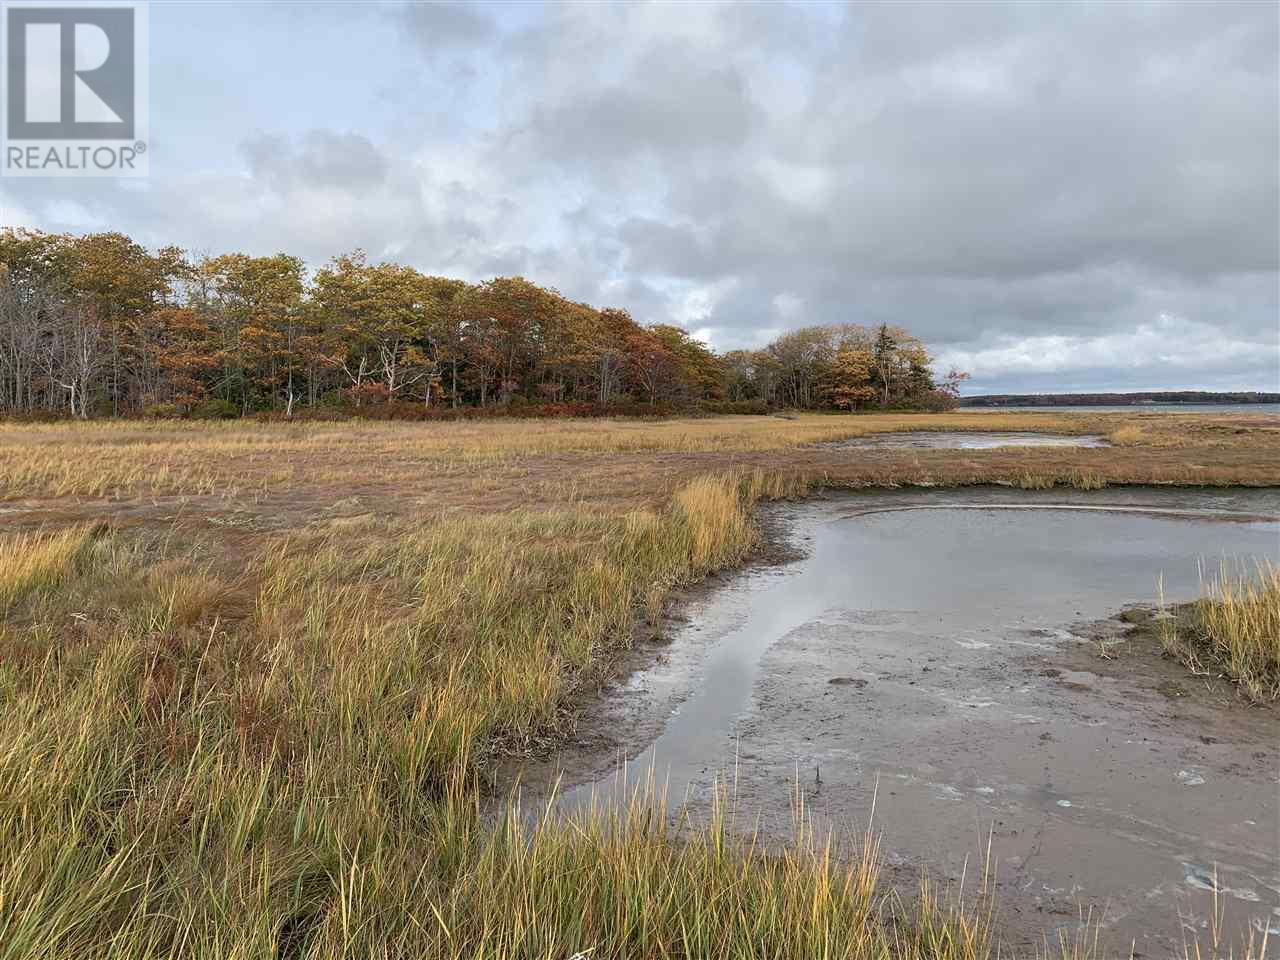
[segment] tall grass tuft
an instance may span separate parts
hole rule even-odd
[[[1024,472],[1018,478],[1017,485],[1020,489],[1027,490],[1036,490],[1051,489],[1055,487],[1056,483],[1056,479],[1052,476],[1028,472]]]
[[[1082,470],[1072,470],[1068,481],[1073,488],[1081,490],[1093,490],[1105,488],[1107,483],[1104,477],[1096,471]]]
[[[54,588],[66,580],[78,558],[82,556],[93,535],[93,528],[81,525],[52,533],[19,534],[0,538],[0,613],[4,613],[25,595],[36,590]]]
[[[1224,561],[1216,578],[1205,585],[1204,596],[1177,615],[1167,613],[1160,620],[1160,633],[1164,648],[1199,673],[1217,670],[1240,685],[1252,699],[1260,701],[1280,699],[1280,569],[1268,561],[1262,561],[1252,575],[1232,572]]]
[[[1106,436],[1109,443],[1118,446],[1131,446],[1143,443],[1147,435],[1142,426],[1135,424],[1129,424],[1110,431]]]
[[[659,960],[696,957],[845,958],[937,958],[941,960],[975,960],[991,953],[990,913],[963,903],[956,890],[941,894],[928,884],[917,902],[908,908],[881,885],[878,841],[869,833],[843,838],[817,833],[801,804],[797,807],[792,841],[771,848],[757,832],[734,822],[731,798],[721,789],[708,822],[672,821],[650,785],[631,794],[630,802],[598,804],[569,815],[556,813],[554,801],[533,814],[510,802],[495,829],[477,831],[471,813],[450,810],[458,825],[447,832],[466,847],[448,856],[466,865],[424,927],[418,955],[437,957],[641,957]]]

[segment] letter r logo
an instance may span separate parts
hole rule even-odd
[[[135,48],[134,10],[127,7],[6,7],[8,138],[13,139],[65,140],[70,139],[132,139],[135,134]]]

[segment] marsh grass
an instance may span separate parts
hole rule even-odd
[[[1073,488],[1081,490],[1093,490],[1105,488],[1107,483],[1104,477],[1096,471],[1082,470],[1073,470],[1069,477],[1069,483]]]
[[[564,818],[525,810],[514,797],[488,804],[494,757],[538,748],[566,729],[568,698],[632,637],[637,617],[660,618],[669,590],[746,557],[758,536],[749,511],[757,500],[801,495],[821,478],[738,471],[690,482],[665,507],[607,515],[582,506],[392,523],[371,516],[259,540],[239,564],[188,531],[69,530],[7,540],[0,564],[6,599],[0,631],[0,960],[119,960],[139,958],[476,958],[545,960],[724,956],[975,960],[993,955],[995,915],[986,878],[974,898],[926,882],[911,901],[900,900],[880,879],[874,837],[829,838],[815,833],[798,793],[794,842],[770,847],[721,800],[708,822],[671,821],[654,795]]]
[[[789,843],[771,845],[754,829],[736,822],[732,794],[719,789],[707,823],[694,823],[682,815],[673,820],[649,782],[621,803],[598,803],[572,814],[557,813],[554,798],[538,811],[524,811],[515,800],[505,806],[497,828],[476,835],[464,881],[452,889],[438,916],[441,940],[468,945],[468,956],[501,958],[589,956],[663,958],[709,957],[848,958],[895,957],[978,958],[990,953],[992,913],[986,883],[968,903],[962,887],[941,890],[926,881],[912,904],[905,904],[881,883],[879,845],[872,832],[842,838],[816,832],[800,798],[794,807],[794,833]],[[506,905],[499,918],[483,909],[495,900]]]
[[[562,728],[565,698],[613,648],[628,642],[636,612],[661,608],[661,592],[746,556],[758,536],[749,514],[755,500],[803,493],[809,481],[751,472],[704,478],[680,490],[668,510],[607,518],[573,510],[455,518],[392,531],[377,522],[280,539],[258,556],[234,586],[215,576],[192,543],[113,532],[86,546],[83,531],[48,537],[42,596],[29,592],[13,607],[0,656],[0,957],[571,957],[685,957],[729,954],[778,957],[981,957],[988,953],[990,918],[928,885],[908,908],[879,886],[874,840],[840,843],[815,836],[801,807],[794,844],[771,850],[751,830],[742,835],[721,803],[709,823],[671,822],[653,796],[571,817],[530,818],[513,798],[495,823],[479,803],[491,756],[528,748]],[[233,586],[255,591],[253,610],[236,612],[227,602]],[[3,570],[14,583],[28,562],[12,551]],[[42,642],[19,658],[14,642],[38,637]]]
[[[1092,490],[1101,489],[1107,486],[1107,480],[1098,472],[1076,469],[1063,476],[1058,476],[1024,471],[1017,479],[1016,484],[1020,489],[1029,490],[1053,489],[1060,484],[1080,490]]]
[[[1097,418],[1040,413],[1006,414],[953,412],[944,414],[797,415],[793,420],[767,416],[712,417],[660,420],[496,420],[431,423],[364,422],[287,424],[234,421],[0,424],[0,496],[121,497],[150,494],[237,497],[286,487],[301,480],[358,483],[366,479],[370,462],[419,472],[508,462],[521,458],[571,454],[734,453],[779,450],[882,432],[921,430],[1037,430],[1066,434],[1094,432]]]
[[[1206,932],[1192,940],[1186,937],[1188,923],[1183,923],[1184,935],[1182,945],[1183,960],[1266,960],[1270,939],[1270,929],[1265,929],[1260,933],[1252,926],[1243,940],[1238,943],[1225,922],[1225,897],[1219,893],[1216,865],[1213,871],[1213,889],[1210,896]]]
[[[6,613],[14,603],[32,591],[55,588],[70,576],[78,559],[83,555],[93,535],[92,527],[80,525],[56,532],[41,532],[0,537],[0,614]]]
[[[1018,477],[1017,485],[1020,489],[1031,490],[1051,489],[1056,486],[1056,478],[1041,474],[1027,472]]]
[[[1224,561],[1216,577],[1204,585],[1202,598],[1178,611],[1163,610],[1158,626],[1164,648],[1197,673],[1219,672],[1240,685],[1250,698],[1259,701],[1280,699],[1280,569],[1268,561],[1262,561],[1253,572],[1243,571],[1233,572]]]

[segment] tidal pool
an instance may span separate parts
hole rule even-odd
[[[874,434],[826,443],[821,446],[843,449],[991,449],[1010,446],[1023,446],[1106,447],[1111,445],[1100,435],[1061,435],[1026,432],[962,431],[900,431]]]
[[[820,822],[839,830],[861,830],[873,812],[891,878],[909,891],[923,865],[942,881],[978,871],[989,836],[998,867],[1001,920],[1022,949],[1092,907],[1113,947],[1160,955],[1180,943],[1179,920],[1197,929],[1206,921],[1214,885],[1226,904],[1228,925],[1280,929],[1280,711],[1246,705],[1225,682],[1198,679],[1151,648],[1105,642],[1124,628],[1108,618],[1134,602],[1156,602],[1159,580],[1167,601],[1190,600],[1219,565],[1280,559],[1280,491],[1183,492],[1150,490],[853,494],[771,510],[765,519],[804,554],[784,566],[750,570],[725,579],[689,602],[668,646],[638,653],[637,669],[588,707],[579,730],[590,731],[554,764],[569,785],[565,805],[616,794],[618,756],[632,785],[654,771],[672,803],[706,814],[717,776],[735,781],[738,810],[776,837],[787,837],[797,783]]]

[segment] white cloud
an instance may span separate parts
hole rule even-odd
[[[772,299],[773,308],[778,317],[785,322],[793,322],[799,319],[804,305],[803,299],[794,293],[785,291],[775,295]]]
[[[695,285],[676,298],[672,308],[672,317],[681,326],[688,329],[706,325],[705,321],[713,315],[717,307],[739,284],[736,277],[726,277],[711,283]]]
[[[1218,326],[1165,314],[1131,329],[1086,336],[1053,335],[1024,337],[1002,336],[989,346],[947,349],[939,355],[935,366],[940,369],[956,368],[970,372],[977,383],[1017,377],[1057,377],[1086,374],[1094,378],[1104,371],[1112,374],[1118,384],[1137,378],[1183,378],[1252,366],[1261,360],[1262,366],[1280,363],[1280,352],[1275,341],[1226,336]]]

